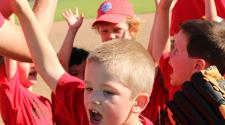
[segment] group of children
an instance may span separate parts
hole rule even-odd
[[[168,100],[173,99],[173,93],[178,90],[185,81],[190,79],[191,75],[195,72],[200,71],[211,65],[217,66],[221,74],[225,74],[225,35],[220,35],[225,32],[225,27],[222,23],[210,22],[218,20],[218,16],[225,15],[225,2],[212,0],[192,1],[195,5],[204,6],[204,12],[202,15],[202,9],[196,12],[197,17],[188,17],[179,21],[176,13],[181,12],[181,5],[188,2],[185,0],[155,0],[156,10],[153,26],[149,42],[148,51],[141,45],[135,41],[141,21],[136,17],[132,7],[128,0],[105,0],[99,7],[96,19],[92,24],[92,28],[96,30],[101,37],[102,43],[90,52],[72,47],[75,36],[83,21],[83,15],[78,13],[78,8],[75,14],[70,10],[66,10],[63,15],[68,24],[69,28],[66,36],[60,51],[56,54],[47,37],[52,23],[55,9],[57,4],[57,0],[36,0],[32,12],[27,0],[4,0],[0,2],[0,52],[4,57],[4,63],[2,62],[0,70],[0,108],[2,119],[6,125],[39,125],[60,124],[75,125],[125,125],[123,124],[135,125],[168,124],[163,122],[165,114],[161,113],[165,108]],[[52,90],[52,103],[44,97],[34,94],[27,89],[35,82],[36,70]],[[169,27],[169,14],[172,7],[172,28],[174,24],[183,23],[178,31]],[[16,25],[7,18],[13,13],[19,18],[20,26]],[[15,59],[19,61],[33,61],[35,65],[35,71],[33,65],[17,62],[10,59]],[[189,19],[199,19],[204,15],[207,20],[193,20],[182,23]],[[174,37],[175,42],[171,45],[170,36],[170,32]],[[219,10],[217,15],[216,7]]]

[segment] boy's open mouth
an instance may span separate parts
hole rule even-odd
[[[33,70],[29,72],[28,77],[28,78],[32,80],[36,80],[37,76],[37,72],[34,70]]]
[[[91,123],[96,124],[100,123],[101,119],[102,121],[102,116],[98,111],[94,110],[89,110],[90,117],[90,121]]]

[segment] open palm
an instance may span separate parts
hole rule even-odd
[[[79,15],[78,9],[76,7],[76,13],[74,14],[71,9],[65,10],[62,14],[64,18],[68,24],[69,28],[75,29],[79,29],[83,22],[83,18],[84,18],[83,14]]]

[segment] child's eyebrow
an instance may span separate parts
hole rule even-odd
[[[84,80],[84,84],[89,85],[92,83],[86,80]]]
[[[103,84],[102,87],[105,88],[109,88],[114,91],[117,92],[119,92],[119,89],[115,86],[108,84]]]

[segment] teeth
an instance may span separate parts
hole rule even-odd
[[[94,110],[90,110],[94,113],[98,113],[98,112]]]
[[[102,115],[96,110],[89,110],[90,114],[90,119],[91,123],[98,124],[102,119]]]

